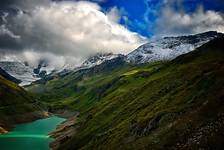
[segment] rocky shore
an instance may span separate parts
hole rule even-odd
[[[55,112],[55,115],[62,117],[67,118],[67,120],[58,126],[56,130],[49,134],[50,137],[55,139],[50,145],[51,148],[55,150],[56,149],[62,144],[72,137],[72,135],[74,135],[76,131],[76,129],[74,125],[77,120],[78,115],[79,117],[79,112],[70,112],[65,110],[62,110]]]

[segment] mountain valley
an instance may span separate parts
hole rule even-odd
[[[140,65],[132,65],[125,62],[118,64],[116,68],[104,69],[111,64],[106,62],[93,68],[71,72],[65,76],[56,78],[43,83],[33,84],[26,89],[39,95],[39,98],[47,104],[51,111],[63,109],[67,109],[71,111],[78,111],[80,114],[72,127],[75,134],[62,140],[58,149],[144,149],[200,149],[198,148],[221,149],[223,146],[223,135],[221,134],[223,130],[223,88],[224,82],[223,77],[224,73],[223,50],[223,38],[217,38],[189,53],[182,55],[171,61],[162,61]]]

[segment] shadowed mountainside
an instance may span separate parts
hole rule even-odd
[[[27,92],[21,87],[20,87],[16,84],[4,78],[0,75],[0,119],[1,117],[0,124],[0,128],[7,128],[5,129],[11,128],[14,124],[19,123],[31,121],[45,116],[43,112],[38,105],[38,104],[34,96]]]

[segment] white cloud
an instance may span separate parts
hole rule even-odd
[[[114,22],[118,22],[118,24],[121,18],[121,16],[120,12],[117,7],[114,7],[110,9],[110,11],[105,15],[109,18],[108,19]]]
[[[18,61],[25,60],[30,63],[29,64],[30,66],[34,66],[34,67],[38,65],[41,59],[42,60],[48,61],[47,62],[49,66],[47,66],[53,68],[57,69],[60,69],[64,67],[64,65],[72,65],[66,67],[73,68],[79,66],[81,62],[82,61],[76,58],[75,60],[73,56],[58,56],[48,52],[44,52],[42,53],[36,52],[32,50],[27,50],[20,54],[19,53],[20,57],[19,55],[20,60]],[[18,57],[18,54],[17,55]]]
[[[15,17],[11,18],[10,22],[11,24],[10,29],[15,36],[20,36],[21,38],[22,52],[32,50],[32,52],[24,58],[38,58],[35,53],[40,53],[40,57],[46,54],[46,53],[66,58],[72,57],[74,62],[80,61],[93,54],[99,52],[127,53],[138,47],[140,45],[145,42],[146,39],[138,34],[130,31],[121,25],[117,23],[120,17],[117,8],[112,8],[110,12],[106,14],[102,12],[100,7],[98,4],[84,1],[74,2],[50,2],[46,5],[38,5],[32,9],[26,9],[30,12],[21,12]]]
[[[205,12],[201,6],[199,9],[192,13],[177,12],[170,7],[166,7],[166,8],[162,10],[162,13],[160,17],[156,20],[155,27],[155,33],[157,36],[178,35],[188,34],[192,34],[209,31],[213,31],[224,32],[224,18],[222,13],[209,10]]]

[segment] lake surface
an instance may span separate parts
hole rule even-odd
[[[65,119],[59,117],[54,116],[47,118],[38,120],[28,123],[16,125],[16,127],[10,132],[6,134],[0,135],[0,150],[49,150],[49,144],[54,140],[48,136],[48,134],[56,129],[57,125],[58,125],[64,121],[65,121]]]

